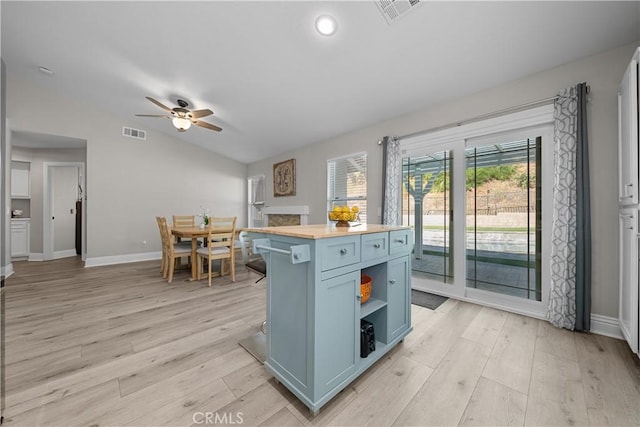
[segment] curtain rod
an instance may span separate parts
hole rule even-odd
[[[456,127],[481,120],[499,116],[531,107],[548,103],[554,101],[559,98],[559,95],[542,99],[511,107],[493,112],[484,114],[463,120],[450,123],[425,130],[420,131],[396,137],[391,137],[395,140],[400,140],[412,137],[426,134],[445,129]],[[590,86],[587,86],[587,95],[590,91]],[[382,145],[382,140],[378,141],[378,145]]]

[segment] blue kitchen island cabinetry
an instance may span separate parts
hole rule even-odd
[[[246,229],[255,250],[265,258],[267,265],[267,321],[268,329],[265,367],[316,415],[320,408],[397,344],[412,330],[410,314],[411,293],[410,256],[412,247],[411,230],[406,226],[364,225],[342,229],[331,225],[310,225],[256,228]],[[361,319],[373,324],[375,336],[375,350],[365,358],[360,357],[360,331]],[[361,273],[373,278],[370,298],[362,305],[360,289]]]

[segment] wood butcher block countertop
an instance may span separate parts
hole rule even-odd
[[[406,226],[400,226],[373,224],[364,224],[348,227],[337,227],[334,225],[318,224],[312,225],[283,226],[273,227],[245,228],[241,231],[271,234],[310,239],[317,239],[337,237],[349,235],[355,235],[373,233],[405,229],[410,228]]]

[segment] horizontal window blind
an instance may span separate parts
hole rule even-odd
[[[264,203],[264,199],[265,190],[264,192],[265,182],[265,176],[264,175],[260,176],[249,177],[249,203],[254,204],[259,204]]]
[[[358,206],[360,213],[360,222],[366,222],[367,175],[367,157],[366,153],[358,153],[340,158],[328,160],[327,164],[328,170],[328,209],[332,209],[336,205],[342,206],[346,205],[350,206]]]
[[[248,225],[251,227],[260,227],[264,226],[264,218],[262,212],[262,208],[265,203],[265,175],[248,177]]]

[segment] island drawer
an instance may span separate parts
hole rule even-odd
[[[410,252],[412,248],[411,229],[404,229],[398,230],[390,231],[389,236],[390,240],[389,245],[390,250],[390,254]]]
[[[381,233],[363,234],[361,237],[361,243],[362,261],[367,261],[387,256],[389,253],[389,235],[386,231]]]
[[[361,254],[360,249],[360,236],[349,236],[320,240],[319,245],[321,256],[321,267],[322,271],[334,269],[352,264],[359,263]]]

